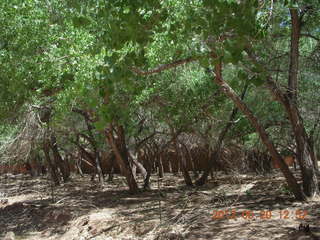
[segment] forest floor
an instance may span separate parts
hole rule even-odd
[[[152,190],[133,195],[129,194],[123,177],[115,177],[113,183],[105,182],[102,187],[96,182],[90,182],[89,177],[72,176],[72,181],[53,188],[45,177],[33,178],[22,175],[0,175],[0,234],[0,239],[39,239],[56,240],[60,239],[75,240],[88,239],[105,240],[120,239],[127,240],[132,239],[136,240],[145,239],[152,240],[173,239],[233,239],[249,240],[262,239],[295,239],[299,233],[295,230],[300,223],[309,223],[314,237],[305,239],[319,239],[315,236],[320,236],[320,199],[315,199],[306,203],[295,202],[289,192],[282,176],[278,171],[264,176],[252,175],[237,175],[229,176],[218,173],[206,186],[194,188],[184,187],[183,177],[167,174],[161,181],[156,176],[152,176]],[[138,179],[141,186],[142,180]]]

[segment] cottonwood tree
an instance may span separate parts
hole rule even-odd
[[[197,62],[200,73],[205,69],[212,80],[247,118],[282,171],[290,188],[297,199],[313,196],[318,193],[318,184],[315,175],[315,157],[312,140],[319,124],[304,124],[303,120],[305,111],[300,104],[299,79],[299,49],[315,58],[318,44],[306,44],[304,39],[318,40],[317,24],[319,3],[315,1],[239,1],[235,0],[223,1],[193,1],[179,0],[157,1],[101,1],[48,1],[44,2],[15,0],[10,2],[2,2],[1,23],[1,53],[0,60],[3,66],[1,70],[1,86],[4,90],[0,94],[3,103],[0,107],[1,117],[9,114],[11,109],[16,113],[26,103],[51,101],[56,111],[67,115],[75,104],[93,114],[95,131],[102,135],[112,148],[123,173],[126,178],[131,192],[138,192],[138,187],[132,172],[128,147],[128,138],[131,134],[130,129],[137,128],[139,124],[133,121],[132,103],[143,95],[150,79],[145,77],[184,65]],[[269,91],[270,98],[280,106],[282,116],[286,115],[289,120],[295,141],[297,158],[300,164],[303,180],[303,192],[293,175],[289,170],[268,133],[259,114],[253,112],[254,106],[246,104],[239,96],[242,88],[235,87],[229,78],[231,69],[236,69],[239,82],[238,86],[254,85],[265,91]],[[188,115],[184,113],[174,112],[174,108],[164,107],[168,112],[184,120]],[[273,67],[279,67],[279,71]]]
[[[284,108],[292,126],[297,146],[297,156],[300,163],[303,176],[304,193],[308,196],[314,196],[318,191],[318,184],[315,176],[312,152],[309,148],[308,137],[305,130],[296,104],[298,60],[297,56],[296,23],[297,13],[302,5],[295,5],[295,1],[276,6],[289,10],[292,18],[291,31],[290,65],[288,71],[288,82],[287,93],[281,89],[274,80],[272,75],[265,67],[263,52],[259,50],[264,42],[265,37],[270,33],[266,27],[270,24],[269,19],[263,17],[265,9],[258,1],[169,1],[158,2],[150,1],[146,3],[141,1],[97,2],[95,13],[87,14],[86,19],[94,19],[99,26],[106,26],[99,31],[104,33],[99,39],[99,44],[103,44],[109,48],[105,61],[105,67],[109,69],[104,72],[110,81],[126,81],[129,87],[136,79],[131,72],[141,76],[155,74],[165,70],[195,61],[199,61],[203,67],[213,67],[213,80],[244,114],[259,134],[262,141],[278,164],[286,179],[290,188],[297,199],[305,198],[295,178],[288,168],[260,121],[225,80],[223,76],[225,69],[232,65],[240,66],[249,64],[249,74],[240,77],[250,82],[261,84],[267,87]],[[272,17],[272,12],[266,15]],[[159,66],[158,63],[167,63]]]

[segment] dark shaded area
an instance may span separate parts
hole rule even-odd
[[[260,176],[248,175],[235,177],[224,175],[211,179],[207,185],[194,188],[184,186],[183,177],[179,176],[168,175],[162,180],[153,175],[151,180],[153,190],[142,191],[138,194],[133,195],[128,192],[123,177],[115,176],[114,182],[103,187],[98,183],[90,182],[88,177],[80,178],[73,176],[71,182],[53,188],[45,178],[32,178],[20,175],[5,179],[1,177],[1,187],[0,191],[5,193],[9,200],[8,204],[0,205],[0,236],[10,231],[14,232],[17,236],[27,236],[29,232],[46,232],[50,228],[49,237],[53,234],[63,235],[73,223],[73,220],[86,216],[92,212],[106,208],[115,210],[115,220],[126,219],[125,227],[134,226],[134,231],[152,221],[154,227],[164,231],[159,234],[159,239],[222,239],[244,239],[252,234],[252,239],[258,239],[263,236],[270,235],[270,239],[278,239],[273,236],[294,232],[295,228],[286,226],[292,223],[280,219],[280,211],[288,209],[288,215],[291,221],[309,223],[311,233],[320,232],[316,225],[320,220],[320,202],[304,203],[295,202],[293,196],[288,192],[283,180],[279,173],[266,176]],[[221,218],[212,219],[213,211],[223,211],[232,209],[236,211],[236,220],[227,214]],[[166,230],[179,225],[188,226],[188,231],[182,236],[173,234]],[[307,210],[306,219],[293,219],[298,216],[292,207],[297,206],[301,211]],[[260,221],[263,214],[267,210],[272,212],[271,218]],[[111,224],[109,229],[105,229],[103,234],[108,234],[119,223]],[[240,192],[239,185],[244,186],[250,184],[250,189]],[[245,236],[241,234],[247,228],[249,232]],[[143,180],[139,178],[139,185],[143,187]],[[253,218],[249,220],[250,213],[254,214]],[[157,188],[159,179],[161,189]],[[29,197],[18,199],[24,195]],[[143,234],[147,234],[143,230],[139,230]],[[84,222],[81,227],[87,226]]]

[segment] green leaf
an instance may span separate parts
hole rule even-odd
[[[254,65],[254,67],[252,69],[253,72],[258,73],[262,73],[264,69],[262,65]]]
[[[129,7],[125,7],[125,9],[123,11],[124,14],[126,14],[130,13],[130,8]]]
[[[70,73],[64,73],[61,77],[62,82],[71,81],[75,80],[74,79],[74,74]]]
[[[250,82],[254,84],[254,85],[258,87],[264,84],[265,80],[265,78],[261,77],[263,76],[258,75],[253,77],[250,79]]]
[[[247,80],[248,78],[248,74],[242,70],[239,70],[237,75],[240,80]]]
[[[202,57],[199,59],[199,63],[201,67],[206,68],[210,66],[210,62],[208,57]]]
[[[225,51],[225,53],[223,57],[223,62],[227,64],[228,63],[233,63],[233,64],[237,62],[236,58],[228,51]]]
[[[78,17],[74,17],[72,20],[74,26],[78,28],[86,26],[90,24],[91,22],[89,18],[84,16],[80,16]]]
[[[99,131],[101,131],[105,129],[107,123],[105,121],[101,120],[98,121],[94,123],[95,128]]]
[[[106,92],[104,88],[100,88],[99,91],[99,96],[103,98],[106,96]]]
[[[291,0],[288,5],[289,8],[299,8],[299,6],[296,0]]]

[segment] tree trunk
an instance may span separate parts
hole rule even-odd
[[[191,164],[191,168],[193,169],[191,169],[195,178],[197,178],[199,176],[197,170],[196,172],[196,168],[195,164],[194,159],[193,159],[191,154],[190,151],[185,144],[182,144],[183,147],[186,153],[188,153],[185,155],[189,157],[188,158]]]
[[[81,177],[84,177],[84,174],[83,174],[81,166],[82,158],[81,153],[79,156],[79,159],[76,159],[76,167]]]
[[[183,151],[179,145],[180,145],[177,140],[177,135],[175,139],[174,138],[174,143],[177,156],[178,160],[180,160],[182,173],[184,178],[185,184],[188,186],[193,186],[192,180],[189,174],[186,164],[186,160],[185,155]]]
[[[82,172],[86,173],[85,168],[83,170],[82,168],[83,164],[81,163],[86,162],[87,162],[87,166],[88,164],[92,169],[92,171],[89,170],[89,172],[87,170],[87,173],[92,173],[91,174],[91,181],[94,181],[95,176],[97,172],[96,160],[96,156],[95,155],[88,152],[79,142],[79,138],[76,140],[78,141],[72,142],[76,145],[80,152],[80,155],[81,159],[80,164],[79,164],[82,171]]]
[[[147,173],[147,175],[144,182],[144,187],[142,187],[146,190],[150,190],[151,189],[150,184],[150,179],[152,172],[152,164],[150,160],[150,156],[152,156],[152,151],[147,144],[145,146],[146,150],[142,150],[143,152],[141,153],[141,149],[140,152],[141,155],[142,154],[143,161],[143,162],[145,165]]]
[[[60,184],[59,178],[59,174],[55,164],[54,163],[51,159],[50,156],[50,144],[49,139],[48,139],[45,137],[43,145],[43,149],[46,161],[47,161],[50,173],[52,180],[56,186]]]
[[[88,132],[88,136],[84,134],[79,134],[90,143],[94,151],[95,173],[93,174],[98,174],[98,178],[101,185],[103,184],[104,177],[101,166],[101,157],[100,152],[98,149],[98,145],[95,139],[92,131],[94,128],[93,124],[92,126],[92,121],[90,118],[89,113],[81,109],[75,108],[73,108],[72,111],[78,113],[84,117]],[[95,175],[92,175],[92,180],[94,180]]]
[[[30,167],[30,173],[32,177],[36,176],[36,177],[41,175],[41,159],[39,155],[40,154],[35,154],[33,158],[34,159],[31,159],[28,163]]]
[[[206,182],[210,173],[212,173],[213,168],[215,163],[218,158],[219,160],[219,156],[220,146],[219,149],[217,149],[213,151],[208,158],[208,164],[207,168],[206,168],[201,176],[195,183],[195,185],[200,186],[204,185]]]
[[[290,11],[292,27],[291,38],[290,61],[289,71],[288,88],[288,93],[287,104],[284,104],[288,114],[292,127],[297,147],[297,159],[302,173],[303,185],[304,193],[309,197],[313,197],[319,193],[319,189],[317,177],[315,167],[315,159],[314,152],[311,144],[310,146],[309,138],[304,127],[302,120],[299,113],[298,106],[297,96],[298,90],[298,81],[299,59],[299,49],[300,27],[300,23],[301,19],[299,17],[298,9],[292,8]]]
[[[226,82],[223,80],[222,73],[222,64],[219,60],[219,62],[215,64],[215,71],[214,82],[220,86],[223,93],[228,96],[247,118],[251,124],[256,130],[265,146],[266,146],[272,156],[278,164],[288,184],[288,186],[294,195],[297,200],[305,200],[305,196],[302,191],[297,181],[291,172],[281,156],[276,149],[274,145],[271,141],[267,133],[261,124],[248,107]],[[216,60],[217,60],[217,56],[213,56]]]
[[[144,181],[144,186],[142,187],[146,190],[150,190],[151,189],[150,186],[150,180],[152,168],[150,162],[150,160],[148,159],[145,160],[146,166],[146,168],[147,174]]]
[[[304,192],[308,197],[312,197],[318,194],[319,190],[315,167],[314,163],[315,159],[314,152],[310,144],[308,136],[304,127],[302,119],[301,119],[297,105],[297,94],[299,59],[299,47],[300,25],[301,19],[298,13],[298,9],[290,9],[292,27],[291,38],[290,60],[288,84],[288,94],[283,94],[271,77],[270,75],[267,80],[267,85],[270,91],[280,103],[284,106],[291,124],[296,142],[297,150],[296,156],[301,170],[303,182],[303,188]],[[248,55],[255,64],[258,64],[257,57],[252,52],[250,48],[246,49]]]
[[[308,141],[309,143],[311,153],[312,151],[311,157],[313,157],[313,162],[316,173],[317,174],[319,175],[319,167],[318,163],[317,154],[314,146],[314,142],[313,138],[309,137]]]
[[[133,157],[132,156],[132,161],[133,163],[137,168],[140,172],[142,176],[144,181],[145,181],[147,174],[147,172],[143,165],[136,159]]]
[[[85,135],[83,136],[86,136],[92,147],[94,152],[95,170],[96,174],[98,174],[98,177],[100,185],[103,185],[104,176],[102,171],[101,164],[101,154],[97,147],[98,145],[96,141],[92,132],[93,127],[90,123],[88,118],[86,118],[86,122],[88,131],[89,133],[89,137]]]
[[[110,170],[107,181],[112,182],[113,180],[114,165],[114,161],[116,157],[114,153],[112,152],[114,151],[111,152],[109,158],[110,156],[110,162],[111,160],[110,165]]]
[[[164,171],[162,161],[162,156],[157,155],[157,152],[155,156],[154,155],[156,162],[156,164],[158,168],[158,174],[159,178],[163,178],[164,176]]]
[[[63,160],[59,152],[55,135],[53,134],[55,133],[51,133],[51,142],[50,146],[53,153],[54,161],[55,163],[58,167],[62,175],[64,182],[66,182],[69,180],[70,174],[70,170],[68,166],[68,162]]]
[[[129,191],[134,194],[138,192],[138,186],[132,172],[129,162],[127,149],[124,137],[124,131],[122,126],[117,127],[117,133],[118,135],[116,140],[113,134],[113,126],[111,123],[109,129],[106,129],[106,134],[107,140],[109,144],[112,148],[114,153],[115,153],[116,158],[121,170],[121,172],[126,178],[129,187]]]
[[[291,37],[290,58],[289,72],[288,87],[288,96],[291,101],[295,106],[297,103],[297,97],[298,81],[299,59],[299,49],[300,27],[300,22],[298,14],[298,9],[294,8],[290,10],[291,20],[292,26]]]
[[[100,153],[96,148],[95,151],[95,156],[96,172],[97,172],[100,185],[103,185],[104,177],[101,166],[101,157]]]
[[[213,170],[214,164],[220,157],[220,153],[223,142],[224,139],[228,132],[234,124],[234,120],[236,116],[238,111],[238,107],[234,107],[230,115],[229,120],[225,127],[224,127],[220,133],[216,144],[213,151],[213,155],[208,158],[208,166],[205,170],[201,177],[197,180],[195,184],[199,186],[203,185],[205,184],[210,173]],[[248,88],[248,84],[246,84],[243,90],[240,99],[242,102],[245,96],[245,95]]]

